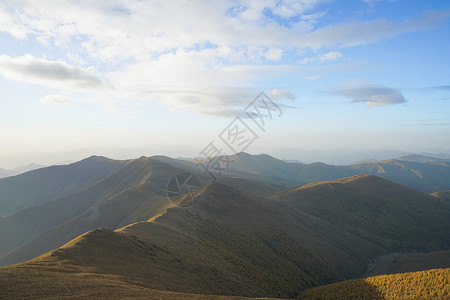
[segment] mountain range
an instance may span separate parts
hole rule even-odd
[[[43,165],[35,164],[31,164],[27,165],[15,168],[11,170],[9,169],[4,169],[0,168],[0,179],[12,176],[14,176],[30,171],[44,167]]]
[[[444,161],[415,162],[404,160],[393,160],[347,166],[332,166],[320,163],[306,164],[285,162],[266,155],[253,155],[242,153],[229,158],[230,163],[227,169],[213,171],[218,181],[210,183],[202,176],[204,171],[196,162],[159,156],[120,161],[94,156],[70,165],[44,168],[0,180],[0,265],[8,265],[0,269],[0,288],[13,296],[65,295],[112,296],[180,298],[188,299],[200,294],[248,297],[303,297],[308,289],[364,276],[371,265],[394,253],[404,253],[397,260],[385,268],[398,272],[424,270],[419,261],[428,261],[431,267],[450,267],[450,202],[446,189],[450,189],[449,164]],[[188,196],[167,197],[168,182],[182,171],[200,179],[201,186]],[[33,286],[33,290],[26,290],[23,286]]]

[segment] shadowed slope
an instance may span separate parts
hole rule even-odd
[[[98,181],[116,172],[129,162],[123,161],[111,160],[103,157],[93,156],[91,157],[69,165],[59,166],[53,166],[32,171],[16,176],[5,178],[0,180],[0,217],[8,215],[18,210],[43,203],[87,188]]]
[[[123,228],[115,232],[102,229],[89,232],[58,249],[29,262],[22,264],[23,267],[46,268],[57,265],[66,270],[83,269],[90,273],[117,275],[129,284],[155,289],[185,292],[230,295],[294,297],[302,289],[330,282],[334,279],[332,273],[322,261],[303,247],[290,235],[277,226],[276,219],[271,203],[249,195],[242,194],[231,188],[216,183],[206,187],[201,195],[195,200],[195,204],[187,207],[173,207],[153,222],[140,222]]]
[[[185,200],[182,207],[167,207],[166,212],[148,221],[141,221],[114,231],[102,229],[90,231],[56,250],[26,263],[1,269],[0,278],[19,268],[23,275],[42,272],[58,281],[58,277],[72,276],[85,278],[95,276],[104,280],[115,280],[115,285],[121,284],[128,287],[208,294],[257,296],[294,297],[305,289],[343,279],[357,277],[364,273],[371,258],[388,253],[388,249],[408,245],[430,248],[446,245],[448,223],[438,224],[448,212],[445,207],[437,206],[438,199],[382,179],[367,175],[362,175],[335,181],[318,183],[263,197],[244,193],[219,183],[210,184],[197,195],[192,204]],[[151,176],[139,184],[140,191],[155,190],[163,180],[153,181]],[[80,223],[71,223],[60,232],[73,227],[82,227],[86,220],[80,217]],[[414,235],[423,234],[425,229],[435,233],[418,239]],[[405,226],[392,223],[399,217],[409,225]],[[153,175],[159,169],[153,166],[151,170]],[[140,208],[132,207],[127,214]],[[416,214],[417,210],[424,211],[423,215]],[[131,198],[127,195],[120,203]],[[158,167],[166,165],[159,161]],[[100,207],[110,202],[109,198]],[[99,285],[105,288],[106,282]],[[437,220],[430,220],[433,215]]]
[[[450,190],[450,164],[447,162],[433,162],[421,163],[391,159],[389,160],[365,164],[356,164],[350,166],[361,173],[366,173],[378,176],[410,187],[424,192],[429,193],[441,190]]]
[[[274,194],[269,197],[282,203],[301,210],[328,221],[366,239],[392,250],[405,249],[420,249],[427,250],[450,248],[450,209],[439,204],[437,199],[425,194],[375,176],[367,175],[359,175],[339,180],[309,184],[299,188]]]

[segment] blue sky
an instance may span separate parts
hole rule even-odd
[[[245,150],[252,153],[276,153],[284,149],[291,149],[290,158],[302,160],[292,149],[314,150],[353,149],[368,150],[392,149],[410,152],[450,152],[450,1],[389,1],[377,0],[334,1],[328,0],[274,1],[1,1],[0,6],[0,134],[1,140],[0,167],[11,167],[30,162],[52,163],[50,156],[70,152],[63,158],[76,159],[75,150],[85,148],[100,152],[110,147],[109,155],[118,157],[129,149],[141,149],[132,154],[148,155],[160,153],[175,156],[195,156],[211,141],[217,141],[217,146],[230,152],[217,136],[238,116],[250,126],[256,126],[243,110],[262,90],[284,111],[281,116],[268,119],[266,131],[252,127],[259,138]]]

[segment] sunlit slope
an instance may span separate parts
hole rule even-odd
[[[299,299],[343,299],[341,300],[350,299],[450,299],[450,268],[444,269],[433,269],[425,271],[376,276],[367,278],[347,281],[324,286],[308,290],[300,294]]]

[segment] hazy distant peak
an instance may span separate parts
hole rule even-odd
[[[91,156],[86,158],[80,161],[74,163],[74,164],[84,162],[102,161],[111,161],[112,159],[107,158],[107,157],[95,155],[93,155]]]

